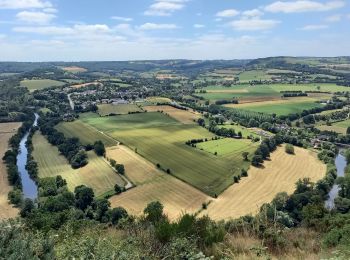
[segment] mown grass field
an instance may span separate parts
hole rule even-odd
[[[172,219],[177,219],[183,212],[193,213],[197,212],[201,207],[202,203],[208,201],[209,197],[205,194],[189,185],[161,171],[153,164],[123,145],[119,145],[113,147],[107,148],[107,157],[114,159],[119,163],[124,164],[127,178],[138,186],[119,195],[115,195],[109,199],[113,207],[121,206],[125,208],[130,214],[141,215],[149,202],[156,201],[160,201],[164,206],[165,213]]]
[[[88,154],[89,163],[82,168],[76,169],[72,169],[65,157],[59,154],[58,148],[49,144],[45,137],[39,133],[35,133],[33,137],[33,143],[34,149],[33,156],[39,167],[39,178],[61,175],[67,182],[69,188],[72,192],[77,185],[84,185],[92,187],[97,197],[114,190],[114,185],[117,184],[124,186],[125,184],[124,180],[117,174],[114,171],[105,160],[105,159],[96,155],[93,151],[89,151]]]
[[[4,164],[2,159],[0,161],[0,220],[17,217],[18,210],[8,203],[8,192],[12,190],[12,188],[9,183],[8,180],[6,165]],[[16,133],[21,124],[22,123],[0,123],[0,158],[2,158],[7,150],[8,150],[8,142],[11,137]]]
[[[242,137],[247,138],[248,136],[259,137],[255,132],[247,128],[237,124],[236,126],[236,124],[230,125],[232,124],[226,124],[224,125],[220,125],[220,127],[221,127],[229,129],[234,129],[236,133],[240,132],[242,133]]]
[[[132,112],[140,112],[142,111],[141,108],[134,104],[121,104],[117,105],[109,104],[100,104],[102,105],[98,105],[98,113],[102,116],[104,116],[112,114],[118,115],[131,113]]]
[[[266,71],[262,70],[251,70],[249,71],[245,71],[241,72],[238,76],[239,77],[239,81],[243,83],[248,82],[250,81],[269,80],[271,79],[271,75],[267,74]]]
[[[253,214],[257,213],[261,206],[265,203],[271,202],[277,193],[282,192],[292,193],[295,189],[295,183],[302,178],[310,178],[311,181],[315,182],[324,177],[326,170],[326,165],[317,159],[317,154],[313,152],[301,148],[295,147],[295,155],[290,155],[285,152],[284,145],[271,154],[271,160],[264,162],[264,167],[260,168],[251,167],[248,173],[248,177],[242,178],[239,183],[231,186],[220,195],[217,199],[213,199],[209,205],[207,210],[202,211],[200,215],[207,215],[215,220],[219,220],[232,218],[232,219],[249,214]]]
[[[58,131],[63,133],[65,136],[69,138],[74,137],[78,137],[80,141],[83,145],[92,144],[96,141],[101,140],[105,145],[106,146],[112,146],[117,144],[117,141],[102,132],[99,131],[87,124],[85,124],[81,121],[78,120],[71,122],[63,122],[59,124],[55,127]]]
[[[182,110],[175,108],[171,106],[165,106],[161,105],[163,106],[146,106],[143,108],[147,111],[152,112],[162,111],[165,115],[166,114],[180,122],[186,124],[196,124],[197,120],[201,117],[201,114],[188,110]]]
[[[244,151],[249,150],[247,149],[248,147],[250,151],[251,150],[258,145],[253,143],[249,140],[245,139],[221,138],[223,139],[213,140],[196,144],[196,147],[201,150],[208,152],[212,154],[217,154],[217,156],[221,156],[228,157],[232,155],[234,156],[235,155],[240,154]]]
[[[342,121],[339,122],[333,123],[331,124],[333,125],[327,126],[328,125],[323,125],[317,126],[317,128],[323,131],[333,131],[342,134],[346,134],[346,131],[349,126],[350,128],[350,119]]]
[[[64,85],[66,83],[59,81],[47,79],[37,79],[35,80],[23,80],[20,82],[21,86],[27,87],[29,91],[31,91],[38,90],[51,87],[60,86]]]
[[[299,113],[303,111],[303,110],[307,110],[313,108],[320,107],[324,106],[320,103],[316,103],[316,99],[312,98],[302,97],[298,98],[297,97],[293,98],[269,101],[255,102],[251,103],[235,104],[228,104],[223,106],[228,107],[242,109],[250,111],[259,112],[268,114],[287,115],[293,113]]]
[[[146,98],[146,101],[152,103],[169,103],[172,101],[168,98],[162,97],[150,97]]]
[[[205,129],[196,125],[182,124],[170,117],[160,113],[152,112],[141,114],[136,114],[105,117],[99,117],[94,114],[84,114],[80,117],[82,121],[106,133],[131,148],[154,164],[160,164],[160,167],[165,170],[169,169],[171,174],[190,184],[206,193],[210,195],[219,194],[231,184],[233,183],[233,176],[241,172],[241,168],[247,168],[250,162],[244,162],[240,152],[227,157],[219,157],[209,153],[186,145],[185,142],[190,139],[207,138],[213,137],[213,135]],[[252,147],[246,147],[247,151],[253,152]]]

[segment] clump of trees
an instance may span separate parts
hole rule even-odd
[[[119,164],[115,161],[117,160],[111,159],[109,160],[112,167],[120,174],[124,175],[125,173],[125,168],[123,164]]]
[[[286,144],[285,148],[285,152],[289,154],[294,154],[294,146],[291,144]]]
[[[93,146],[95,153],[99,156],[104,156],[106,152],[105,147],[102,141],[99,140],[95,142]]]

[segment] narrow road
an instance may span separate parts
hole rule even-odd
[[[72,110],[74,110],[74,103],[72,99],[71,98],[71,94],[72,93],[68,94],[67,95],[69,102],[70,105]]]

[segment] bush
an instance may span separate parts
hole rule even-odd
[[[286,144],[285,148],[285,152],[289,154],[294,154],[294,146],[291,144]]]
[[[16,206],[19,206],[21,204],[22,200],[22,194],[21,190],[17,189],[15,189],[11,191],[8,194],[8,199],[11,203],[12,204]]]

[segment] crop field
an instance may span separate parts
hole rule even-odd
[[[150,97],[146,98],[146,101],[152,103],[169,103],[172,101],[168,98],[162,97]]]
[[[98,105],[98,113],[102,116],[104,116],[112,114],[118,115],[131,113],[132,112],[140,112],[142,111],[141,108],[134,104],[120,104],[116,105],[110,104],[100,104],[102,105]]]
[[[248,85],[237,85],[229,87],[219,86],[210,86],[204,89],[208,93],[196,93],[196,95],[212,101],[224,99],[227,100],[235,98],[239,99],[241,103],[248,102],[263,100],[271,100],[282,97],[280,91],[322,91],[327,92],[350,91],[350,88],[343,86],[339,86],[335,84],[327,84],[323,83],[317,84],[313,83],[311,84],[281,84],[259,85],[252,86]],[[317,95],[315,94],[310,94],[311,97],[326,98],[330,96],[326,94]]]
[[[27,88],[30,91],[38,90],[51,87],[62,86],[66,83],[63,82],[54,80],[46,79],[38,79],[34,80],[23,80],[20,82],[21,86],[23,86]]]
[[[69,122],[63,122],[59,124],[55,127],[58,131],[63,133],[66,137],[70,138],[74,137],[78,137],[80,141],[83,145],[92,144],[96,141],[101,140],[105,145],[106,146],[112,146],[117,144],[118,142],[111,137],[110,137],[102,132],[87,124],[85,124],[81,121],[79,120],[75,120],[77,121]]]
[[[320,107],[323,105],[320,103],[315,103],[316,99],[304,97],[296,97],[294,98],[284,99],[269,101],[258,102],[238,104],[227,104],[223,106],[228,107],[242,109],[250,111],[266,113],[268,114],[287,115],[291,113],[299,113],[303,111],[303,110],[307,110],[313,108]]]
[[[154,164],[159,164],[163,170],[169,169],[171,174],[201,190],[210,195],[219,194],[228,186],[233,183],[233,175],[240,173],[241,168],[247,168],[250,162],[244,162],[240,153],[227,157],[219,157],[214,155],[186,145],[185,142],[191,139],[206,138],[210,138],[214,136],[205,129],[196,125],[182,124],[163,114],[154,112],[149,112],[141,115],[135,114],[106,117],[98,117],[91,113],[82,115],[80,120],[106,133],[131,148]],[[247,152],[253,152],[252,147],[247,147]]]
[[[154,112],[161,111],[165,114],[167,114],[171,117],[182,123],[187,124],[194,124],[201,116],[201,114],[199,113],[194,112],[190,110],[183,110],[175,108],[171,106],[145,106],[144,109],[150,112]]]
[[[309,178],[314,182],[324,177],[326,170],[326,165],[317,159],[316,153],[301,148],[295,147],[295,155],[286,154],[283,146],[277,149],[271,156],[271,161],[264,161],[264,167],[260,168],[251,167],[248,173],[248,177],[242,178],[239,183],[231,186],[221,194],[218,198],[213,200],[209,205],[207,210],[201,212],[201,215],[207,215],[215,220],[235,218],[249,214],[255,214],[263,204],[271,201],[277,193],[282,192],[292,193],[295,189],[295,183],[302,178]]]
[[[251,70],[249,71],[245,71],[241,72],[238,76],[239,77],[239,81],[243,83],[248,82],[250,81],[269,80],[271,79],[271,75],[267,74],[266,71],[262,70]]]
[[[257,144],[252,143],[252,141],[244,139],[223,138],[221,139],[215,140],[211,140],[209,141],[196,144],[196,147],[199,149],[210,153],[213,154],[217,153],[217,156],[229,157],[233,155],[241,155],[242,152],[247,150],[248,147],[251,151],[255,146],[256,149],[257,145]]]
[[[75,187],[82,184],[93,188],[96,196],[100,196],[113,190],[116,183],[124,187],[125,184],[124,180],[117,174],[114,171],[102,157],[98,157],[93,151],[89,151],[88,154],[89,163],[82,168],[76,169],[72,169],[65,157],[60,154],[57,148],[49,143],[43,135],[36,133],[33,137],[34,150],[33,155],[39,166],[39,178],[61,175],[67,182],[69,188],[72,192]]]
[[[6,165],[4,164],[2,159],[0,161],[0,220],[15,217],[18,213],[18,209],[11,206],[8,202],[8,192],[12,190],[12,188],[8,182]],[[8,148],[8,141],[17,131],[17,130],[21,125],[21,123],[0,123],[0,159],[4,155]]]
[[[350,119],[342,121],[339,122],[333,123],[331,124],[333,125],[327,126],[328,125],[323,125],[317,126],[317,128],[323,131],[333,131],[342,134],[346,134],[346,131],[349,126],[350,128]]]
[[[130,213],[137,215],[142,214],[143,210],[149,202],[157,200],[161,202],[165,208],[165,213],[172,219],[178,218],[183,212],[194,213],[198,211],[201,207],[202,203],[208,201],[209,197],[200,191],[185,183],[161,171],[154,165],[130,149],[122,145],[107,148],[107,157],[115,159],[118,162],[124,164],[127,178],[137,186],[119,195],[116,195],[110,198],[112,207],[122,206]]]

